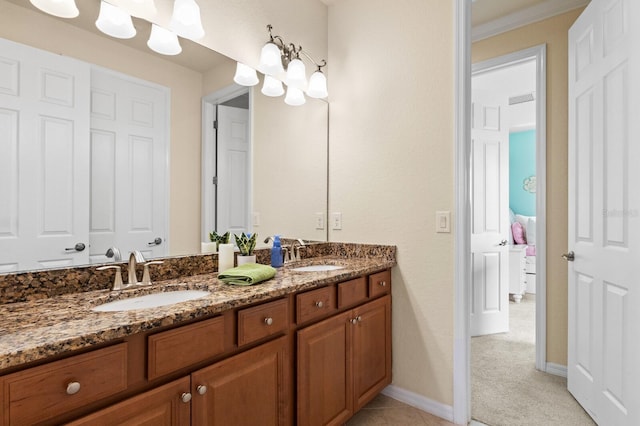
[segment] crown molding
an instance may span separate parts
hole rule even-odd
[[[471,38],[473,43],[517,28],[526,25],[544,20],[549,18],[587,5],[590,0],[568,0],[564,1],[552,0],[547,0],[542,3],[536,5],[472,28]]]

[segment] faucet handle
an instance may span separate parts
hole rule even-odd
[[[141,284],[146,285],[150,285],[151,283],[149,268],[149,265],[161,264],[165,263],[162,261],[149,261],[144,264],[143,274],[143,278]]]
[[[104,266],[96,268],[96,270],[116,269],[113,287],[111,291],[116,291],[120,290],[124,287],[121,272],[121,267],[118,265],[106,265],[108,266]]]

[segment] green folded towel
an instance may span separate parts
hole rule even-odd
[[[276,273],[276,269],[270,266],[266,265],[251,263],[247,263],[237,267],[229,269],[218,275],[218,279],[228,284],[240,285],[244,285],[246,286],[256,284],[260,282],[268,280],[274,277]]]

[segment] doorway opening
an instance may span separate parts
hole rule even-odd
[[[228,232],[238,234],[251,231],[250,213],[252,209],[252,166],[251,125],[252,107],[251,94],[248,87],[233,85],[203,97],[202,110],[203,117],[202,142],[202,211],[201,242],[209,242],[209,232],[215,231],[221,234]]]
[[[471,293],[470,334],[475,336],[469,344],[470,382],[467,390],[471,396],[473,418],[490,421],[482,416],[485,409],[496,403],[483,397],[492,394],[484,388],[494,389],[497,369],[503,369],[498,378],[507,387],[511,377],[515,383],[519,380],[518,371],[522,365],[534,366],[539,370],[546,371],[546,315],[545,232],[546,118],[545,46],[542,45],[472,65],[471,154],[471,284],[466,290]],[[479,234],[477,225],[495,223],[494,229],[483,229],[484,235]],[[485,238],[485,247],[478,247],[479,235]],[[495,259],[495,271],[489,271],[491,259]],[[495,160],[490,165],[490,156],[491,151],[495,153]],[[489,214],[494,214],[494,222],[486,221]],[[483,167],[493,167],[490,171],[482,174]],[[478,213],[477,204],[482,204],[482,212]],[[480,213],[482,221],[475,220]],[[493,315],[490,323],[485,320]]]

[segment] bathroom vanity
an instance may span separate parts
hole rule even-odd
[[[203,274],[158,282],[150,287],[114,292],[103,290],[75,293],[42,299],[0,305],[0,314],[5,320],[0,337],[0,425],[69,423],[76,425],[117,424],[238,425],[342,424],[391,382],[391,269],[395,264],[395,256],[345,256],[337,251],[333,255],[303,260],[303,264],[340,264],[344,269],[312,272],[295,271],[290,264],[280,269],[274,279],[249,287],[231,286],[218,281],[215,274]],[[209,290],[210,296],[169,306],[122,312],[92,312],[91,307],[117,297],[181,289]]]

